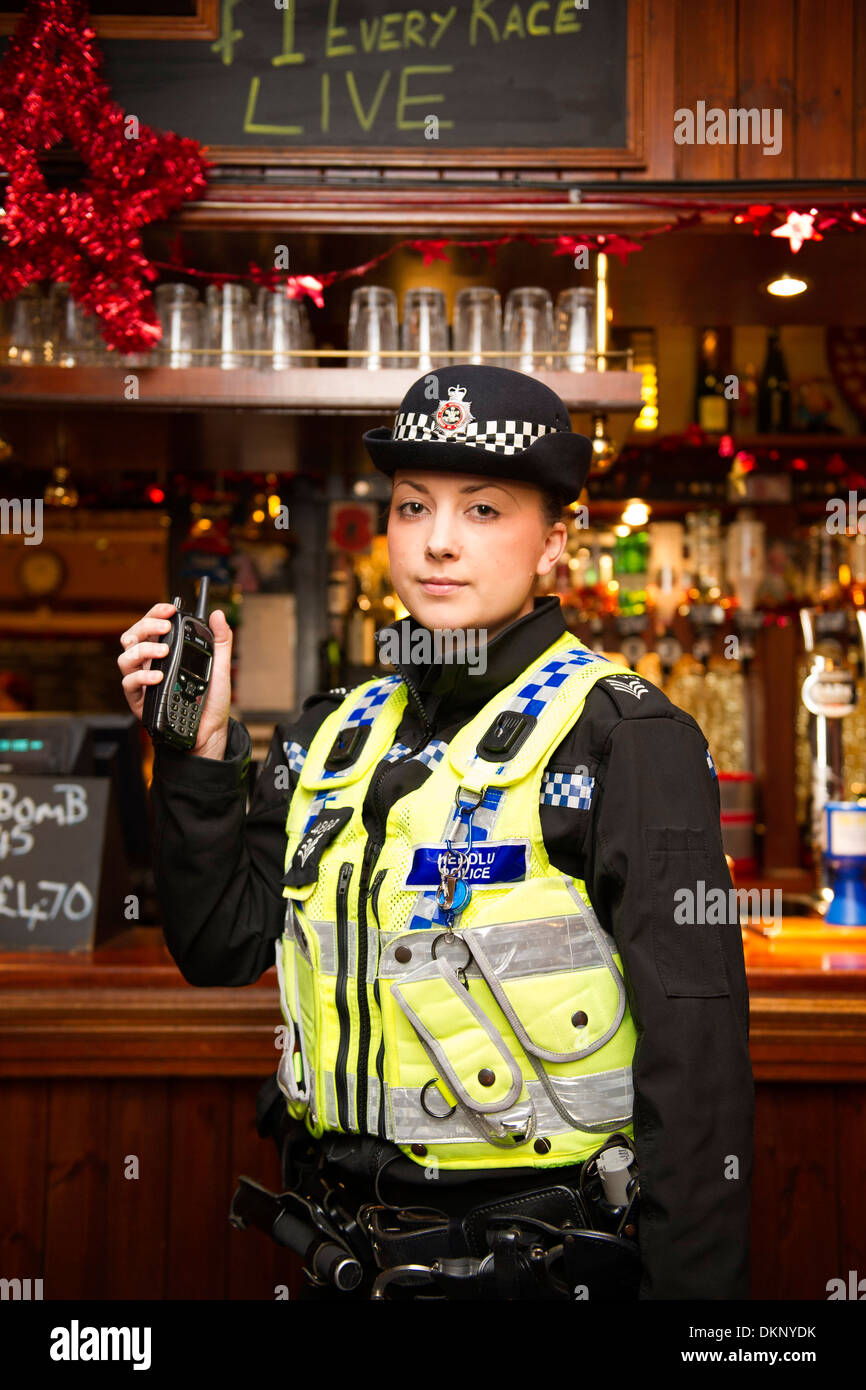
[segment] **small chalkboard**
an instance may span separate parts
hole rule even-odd
[[[646,0],[455,0],[405,9],[386,0],[222,0],[217,37],[203,40],[102,39],[106,75],[116,101],[147,124],[187,135],[207,145],[214,162],[318,163],[423,165],[427,169],[468,163],[529,166],[636,165],[643,163],[643,35]]]
[[[99,777],[21,775],[0,779],[0,949],[84,951],[130,924],[125,916],[128,873],[110,779]]]

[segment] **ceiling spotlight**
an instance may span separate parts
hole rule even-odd
[[[800,277],[795,277],[786,272],[780,275],[774,276],[762,286],[766,292],[778,297],[791,297],[801,294],[810,286],[808,281]]]

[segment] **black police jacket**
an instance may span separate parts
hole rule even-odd
[[[699,725],[648,681],[637,694],[602,678],[589,692],[582,716],[550,757],[549,772],[581,773],[595,780],[588,808],[540,805],[541,826],[552,865],[584,881],[599,922],[614,937],[623,962],[629,1003],[638,1036],[633,1062],[635,1146],[640,1166],[641,1202],[639,1240],[643,1267],[641,1299],[748,1299],[754,1093],[749,1051],[748,997],[739,918],[723,926],[676,923],[675,893],[732,889],[721,840],[718,784]],[[232,718],[224,761],[156,747],[151,795],[154,817],[154,867],[167,946],[187,982],[202,986],[240,986],[251,983],[273,964],[287,906],[282,895],[287,804],[298,773],[284,774],[291,742],[306,750],[317,728],[343,697],[336,692],[309,698],[297,719],[276,725],[265,765],[248,797],[251,745],[247,729]],[[484,675],[463,664],[400,669],[410,692],[396,740],[414,747],[424,734],[446,741],[566,630],[558,599],[549,597],[490,641]],[[362,810],[369,831],[395,800],[421,785],[430,772],[418,759],[388,764],[375,802]]]

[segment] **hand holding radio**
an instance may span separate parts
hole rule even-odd
[[[153,740],[202,756],[221,759],[225,750],[231,698],[230,672],[233,634],[221,610],[217,610],[205,621],[208,581],[202,581],[196,613],[184,612],[180,597],[172,603],[157,603],[133,626],[119,638],[124,649],[117,663],[123,673],[122,686],[130,709],[149,731]]]

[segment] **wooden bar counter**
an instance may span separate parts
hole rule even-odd
[[[251,986],[236,989],[191,987],[183,980],[157,929],[139,927],[122,933],[91,955],[39,953],[0,955],[0,1067],[5,1157],[0,1196],[0,1274],[7,1278],[43,1278],[45,1299],[273,1299],[277,1285],[298,1290],[299,1262],[257,1231],[236,1232],[226,1220],[236,1180],[243,1172],[277,1191],[281,1181],[275,1145],[257,1135],[254,1118],[256,1091],[278,1062],[276,1029],[281,1025],[275,968]],[[751,1052],[756,1084],[756,1152],[753,1182],[753,1299],[826,1299],[826,1280],[866,1269],[866,1164],[863,1141],[866,1094],[866,929],[827,928],[816,918],[787,918],[774,938],[743,930],[751,999]]]

